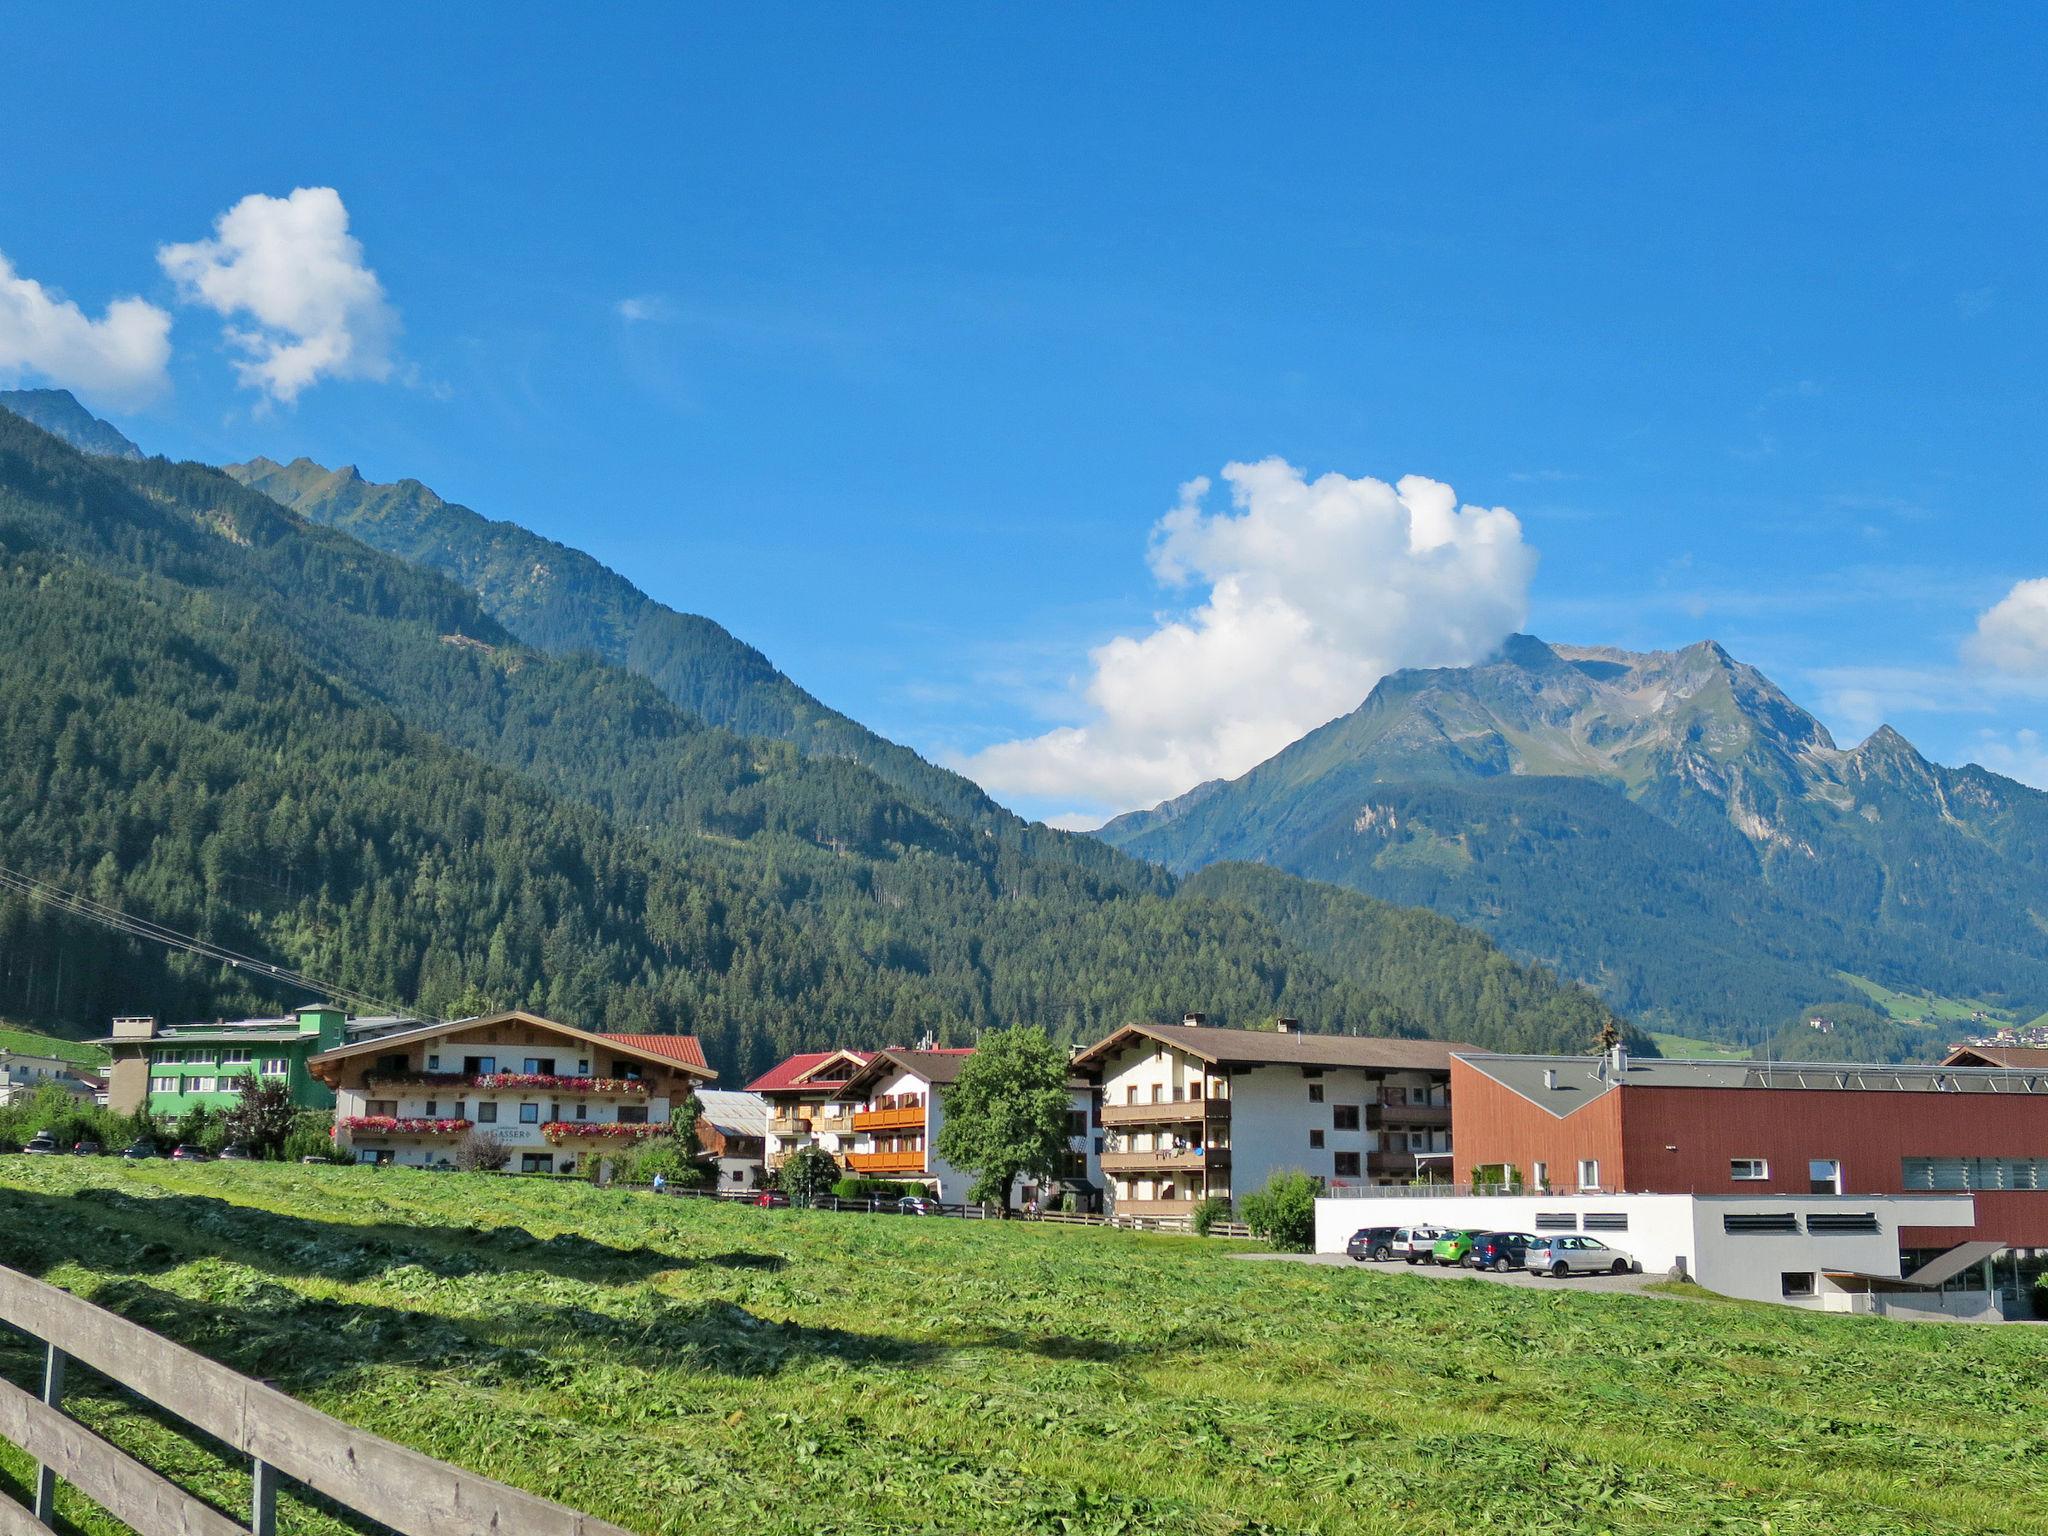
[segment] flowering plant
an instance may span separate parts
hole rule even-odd
[[[645,1095],[648,1091],[648,1084],[639,1079],[564,1076],[545,1074],[519,1074],[502,1073],[479,1076],[472,1081],[478,1089],[548,1089],[579,1093],[634,1094]]]
[[[559,1144],[563,1139],[574,1137],[619,1139],[635,1139],[668,1131],[671,1127],[665,1123],[573,1122],[554,1121],[543,1124],[541,1131],[543,1138],[552,1144]]]
[[[365,1084],[399,1085],[433,1087],[464,1087],[470,1084],[471,1078],[469,1074],[445,1072],[417,1072],[409,1070],[380,1070],[373,1068],[364,1073]]]
[[[338,1117],[335,1128],[353,1131],[368,1131],[397,1134],[453,1134],[469,1130],[473,1124],[470,1120],[458,1118],[409,1118],[380,1115]]]

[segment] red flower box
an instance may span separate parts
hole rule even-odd
[[[575,1122],[552,1121],[541,1125],[541,1135],[551,1144],[558,1144],[566,1138],[595,1138],[625,1140],[637,1139],[666,1132],[672,1127],[665,1123]]]
[[[345,1116],[337,1119],[335,1129],[390,1134],[435,1135],[463,1133],[473,1128],[471,1120],[454,1118],[408,1118],[380,1116]]]

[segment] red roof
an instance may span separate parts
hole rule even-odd
[[[668,1057],[684,1064],[702,1069],[709,1069],[699,1040],[693,1035],[616,1033],[604,1032],[602,1038]]]
[[[843,1055],[852,1056],[856,1053],[837,1050],[794,1054],[748,1085],[747,1091],[764,1093],[797,1088],[829,1090],[843,1085],[846,1079],[830,1080],[804,1080],[806,1074],[835,1057]]]

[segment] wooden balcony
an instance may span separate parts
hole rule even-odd
[[[1104,1127],[1183,1124],[1228,1119],[1230,1112],[1230,1101],[1227,1097],[1129,1105],[1104,1105],[1101,1111],[1101,1122]]]
[[[908,1129],[922,1130],[925,1126],[927,1110],[925,1105],[857,1111],[851,1116],[852,1128],[857,1131],[868,1132]]]
[[[1448,1128],[1451,1124],[1450,1106],[1409,1104],[1367,1104],[1364,1124],[1368,1130],[1399,1128]]]
[[[1366,1171],[1373,1175],[1397,1175],[1406,1178],[1415,1178],[1419,1167],[1426,1169],[1436,1166],[1441,1166],[1441,1162],[1431,1162],[1429,1154],[1419,1154],[1425,1160],[1418,1165],[1418,1154],[1405,1150],[1395,1151],[1373,1151],[1366,1155]]]
[[[1198,1173],[1206,1169],[1228,1166],[1230,1155],[1228,1148],[1106,1152],[1100,1155],[1100,1166],[1105,1174],[1141,1175],[1157,1172],[1189,1171]]]
[[[853,1113],[842,1113],[836,1115],[816,1114],[811,1117],[811,1130],[817,1134],[850,1134],[855,1130]]]
[[[853,1172],[866,1175],[887,1176],[924,1173],[926,1169],[926,1153],[921,1150],[857,1153],[849,1153],[846,1160]]]
[[[769,1134],[785,1138],[812,1134],[814,1126],[813,1118],[806,1116],[771,1116],[768,1125]]]

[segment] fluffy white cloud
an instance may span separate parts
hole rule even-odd
[[[282,199],[252,193],[218,217],[213,238],[159,247],[158,261],[187,301],[206,305],[232,322],[222,329],[229,343],[247,355],[235,364],[242,383],[288,403],[322,377],[385,380],[392,372],[391,346],[399,325],[376,273],[364,264],[362,246],[348,231],[348,212],[334,188],[298,188]]]
[[[1967,656],[1980,665],[2014,677],[2048,679],[2048,577],[2017,582],[2005,597],[1979,617],[1975,633],[1965,646]]]
[[[2015,731],[2008,737],[1999,732],[1987,731],[1980,734],[1974,760],[1989,769],[2038,788],[2048,789],[2048,741],[2035,729],[2023,728]]]
[[[1320,724],[1357,706],[1380,678],[1404,666],[1469,664],[1481,660],[1524,621],[1535,557],[1511,511],[1458,505],[1452,487],[1415,475],[1390,484],[1331,473],[1313,480],[1278,458],[1224,468],[1233,508],[1210,511],[1208,479],[1191,481],[1152,532],[1149,563],[1167,587],[1206,586],[1206,600],[1139,637],[1119,636],[1092,651],[1084,722],[982,750],[960,766],[992,791],[1121,809],[1177,794],[1206,779],[1240,774]]]
[[[0,254],[0,382],[11,383],[32,379],[125,403],[140,402],[163,390],[170,352],[170,314],[136,297],[109,302],[100,320],[91,319],[76,304],[33,280],[19,275],[5,256]]]

